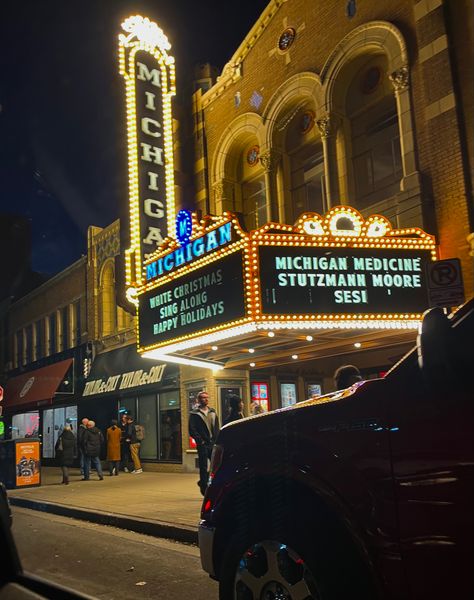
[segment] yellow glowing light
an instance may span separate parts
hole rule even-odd
[[[185,357],[181,356],[177,356],[166,354],[153,350],[141,354],[142,357],[156,360],[160,360],[164,362],[172,363],[181,364],[189,366],[193,366],[210,369],[214,371],[220,370],[224,367],[224,363],[218,363],[196,359],[192,359]]]
[[[165,183],[165,197],[167,212],[168,235],[174,235],[175,207],[171,98],[176,94],[174,58],[166,53],[171,47],[166,37],[157,24],[142,16],[136,15],[128,18],[122,24],[122,29],[129,34],[119,34],[119,72],[125,78],[129,184],[130,226],[130,248],[126,250],[125,273],[127,286],[139,286],[143,283],[142,262],[142,246],[140,222],[140,207],[141,201],[139,183],[139,157],[137,119],[135,59],[137,52],[147,52],[155,59],[161,72],[161,82],[163,117],[163,132]]]
[[[270,331],[267,333],[268,337],[274,337],[275,335],[276,334],[272,331]]]
[[[309,335],[307,335],[306,338],[307,341],[313,341],[313,336]]]

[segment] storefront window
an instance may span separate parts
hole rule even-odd
[[[77,435],[77,405],[74,406],[49,409],[43,410],[43,449],[42,453],[44,458],[54,458],[55,454],[55,444],[64,427],[65,422],[70,424],[75,435]]]
[[[146,459],[157,459],[157,448],[158,444],[157,435],[157,398],[155,394],[141,396],[139,402],[139,413],[136,422],[144,427],[145,431],[145,439],[141,442],[140,453],[141,458]]]
[[[39,411],[34,411],[26,413],[14,415],[12,419],[12,439],[20,438],[38,437],[39,431]]]
[[[120,403],[119,413],[127,412],[131,413],[135,420],[136,414],[137,416],[136,405],[136,398],[132,398],[121,399]]]
[[[175,390],[168,392],[164,392],[159,395],[160,409],[160,421],[159,425],[160,441],[160,460],[181,461],[181,415],[179,390]]]

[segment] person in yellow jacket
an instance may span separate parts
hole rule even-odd
[[[117,420],[111,420],[111,426],[106,430],[107,446],[107,460],[109,463],[109,473],[111,477],[114,473],[118,477],[121,457],[121,449],[120,445],[121,435],[121,430],[118,426]]]

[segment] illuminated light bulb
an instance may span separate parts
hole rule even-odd
[[[248,351],[249,353],[253,354],[255,351],[255,349],[253,348],[249,348]]]
[[[359,348],[360,348],[362,344],[360,342],[356,342],[355,344],[354,342],[354,347]]]
[[[218,350],[218,346],[213,345],[211,348],[213,351],[217,351]]]
[[[313,336],[309,335],[307,335],[306,338],[307,341],[313,341]]]
[[[250,363],[249,364],[250,367],[255,367],[256,362],[255,364],[255,362],[252,362]]]
[[[292,359],[296,360],[298,359],[298,355],[297,354],[293,354],[292,357]]]
[[[273,331],[269,331],[267,335],[269,336],[267,337],[274,337],[275,335],[275,334]]]

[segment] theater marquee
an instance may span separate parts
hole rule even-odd
[[[259,330],[336,328],[415,329],[428,305],[425,267],[437,257],[434,237],[417,228],[394,230],[385,217],[373,216],[365,220],[353,207],[334,207],[325,217],[312,213],[304,214],[294,226],[271,223],[249,233],[243,230],[234,216],[229,213],[198,222],[193,215],[192,233],[183,243],[171,238],[146,261],[144,268],[146,282],[139,292],[139,352],[176,353]]]

